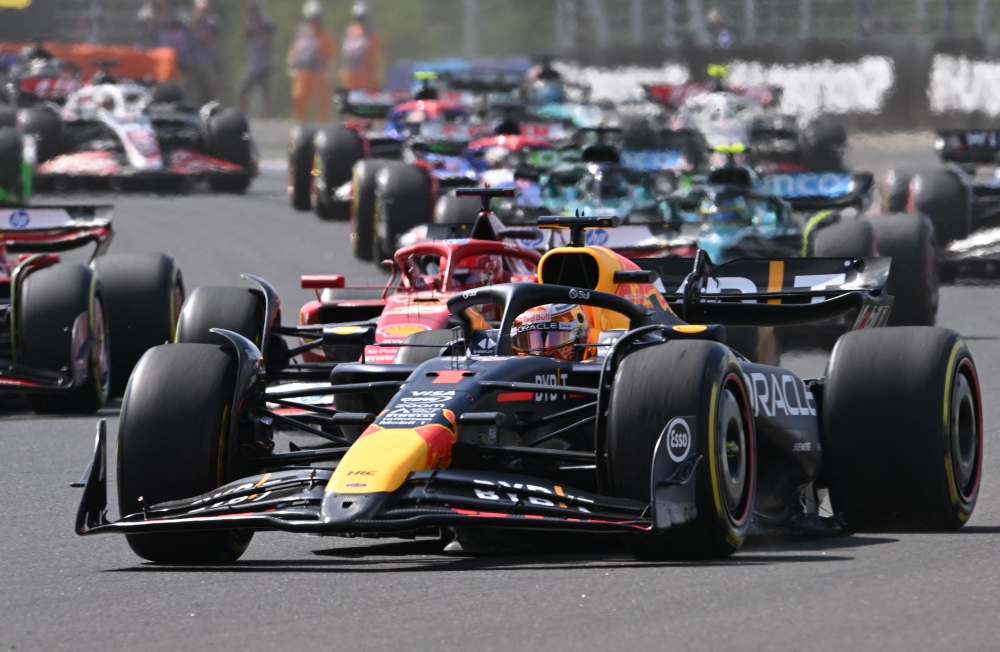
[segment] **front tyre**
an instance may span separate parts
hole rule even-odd
[[[981,477],[983,432],[981,399],[976,368],[967,345],[957,333],[946,329],[925,327],[900,327],[850,332],[840,338],[830,358],[824,394],[822,436],[824,475],[828,484],[833,510],[842,516],[846,526],[854,531],[954,530],[968,522],[977,501]]]
[[[676,417],[694,418],[689,456],[702,455],[690,482],[696,483],[696,515],[689,521],[672,527],[662,533],[629,535],[624,539],[628,548],[639,559],[707,559],[728,557],[740,548],[751,524],[756,486],[756,442],[741,368],[729,348],[710,341],[675,341],[634,351],[623,360],[614,377],[608,417],[608,445],[610,481],[613,496],[651,502],[651,477],[654,452],[662,433]]]
[[[376,177],[374,226],[373,230],[372,255],[376,262],[392,258],[396,250],[399,237],[417,225],[430,223],[432,218],[431,212],[432,186],[430,177],[424,169],[404,164],[398,164],[383,169]]]
[[[229,437],[236,363],[225,347],[206,344],[155,346],[139,362],[126,391],[122,406],[118,438],[117,467],[119,510],[122,516],[142,512],[142,507],[196,496],[211,491],[228,481],[232,464]],[[158,563],[196,564],[232,562],[239,558],[247,548],[253,533],[239,529],[200,532],[132,534],[126,536],[129,545],[139,557]]]

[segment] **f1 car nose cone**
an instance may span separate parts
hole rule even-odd
[[[381,509],[391,495],[389,492],[383,492],[363,494],[344,494],[329,492],[324,495],[321,507],[321,517],[324,523],[347,523],[372,519]]]

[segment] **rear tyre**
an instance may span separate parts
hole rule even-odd
[[[85,361],[86,373],[81,382],[71,390],[61,393],[28,395],[28,401],[38,413],[91,413],[103,407],[109,395],[110,365],[108,327],[105,314],[100,280],[94,270],[84,265],[59,264],[30,272],[19,287],[17,337],[17,362],[30,367],[72,376],[78,361]]]
[[[307,211],[311,209],[311,198],[313,178],[312,169],[314,155],[313,146],[313,140],[315,133],[315,128],[296,124],[291,131],[288,149],[288,195],[294,209],[301,211]]]
[[[151,100],[154,103],[169,104],[177,104],[185,101],[183,87],[177,82],[168,80],[160,83],[153,87],[151,91]]]
[[[883,178],[881,183],[882,199],[882,213],[901,213],[907,211],[910,189],[910,183],[914,175],[912,171],[890,169]]]
[[[879,255],[892,257],[890,274],[885,291],[894,298],[889,320],[889,326],[933,326],[936,320],[939,282],[934,230],[928,218],[919,214],[898,214],[873,217],[873,223],[877,229]]]
[[[175,343],[200,343],[218,345],[227,345],[228,341],[223,336],[210,332],[210,329],[219,328],[235,332],[250,340],[260,349],[262,342],[265,317],[265,304],[260,292],[247,288],[231,286],[204,286],[194,289],[185,302],[178,318]]]
[[[977,500],[980,483],[982,455],[982,409],[976,368],[966,344],[959,335],[947,329],[920,327],[854,331],[840,338],[830,358],[824,394],[822,440],[825,475],[834,512],[841,514],[847,527],[857,531],[956,529],[968,522]]]
[[[235,379],[235,362],[224,347],[204,344],[156,346],[141,359],[128,386],[122,406],[118,438],[117,466],[119,509],[122,516],[142,512],[142,506],[193,497],[210,491],[227,482],[232,462],[228,438]],[[239,558],[247,548],[253,533],[249,531],[221,530],[217,531],[125,535],[129,545],[137,555],[152,562],[187,564],[232,562]]]
[[[460,197],[449,194],[439,197],[435,207],[433,222],[446,224],[459,223],[474,223],[481,209],[481,200],[476,197]]]
[[[349,204],[335,199],[334,194],[337,188],[351,180],[354,164],[364,156],[364,148],[361,138],[357,132],[342,125],[332,125],[319,129],[314,138],[314,159],[313,168],[316,172],[314,184],[315,196],[315,212],[320,218],[341,221],[349,219],[350,213]]]
[[[967,238],[971,230],[972,197],[970,189],[954,171],[946,169],[937,169],[915,175],[911,183],[913,201],[916,211],[925,215],[931,220],[939,243],[945,245],[953,241]]]
[[[60,115],[53,111],[46,109],[33,108],[24,110],[21,115],[22,120],[20,130],[22,134],[32,136],[35,142],[36,154],[36,162],[41,163],[51,159],[62,153],[62,138],[63,124]]]
[[[240,166],[249,173],[211,178],[209,182],[212,191],[237,194],[244,194],[252,181],[249,171],[253,163],[253,148],[251,135],[245,115],[240,111],[230,108],[220,112],[210,118],[208,126],[212,155]]]
[[[807,234],[807,253],[813,256],[820,257],[852,258],[859,257],[872,257],[878,255],[877,242],[877,231],[871,223],[863,220],[841,219],[828,226],[821,227],[811,234]]]
[[[653,454],[663,431],[675,417],[694,417],[695,423],[689,456],[703,455],[690,482],[696,482],[696,514],[692,520],[672,527],[663,533],[627,535],[625,545],[638,559],[705,559],[726,557],[740,549],[752,520],[756,483],[756,450],[753,424],[743,383],[743,372],[734,355],[724,346],[710,341],[676,341],[641,349],[624,358],[614,377],[608,417],[608,447],[611,489],[614,496],[650,502]]]
[[[394,364],[421,364],[427,361],[447,354],[447,344],[457,339],[456,335],[452,330],[440,329],[413,333],[407,336],[404,340],[403,344],[440,345],[435,347],[428,346],[410,347],[401,347],[395,356]]]
[[[802,136],[807,165],[811,168],[817,170],[843,170],[843,155],[847,145],[847,132],[845,126],[828,116],[821,116],[804,129]]]
[[[393,257],[397,247],[398,238],[407,231],[421,224],[426,224],[431,221],[432,191],[431,180],[425,170],[411,165],[402,164],[384,168],[376,178],[374,227],[373,232],[373,257],[376,262]]]
[[[22,168],[23,158],[23,143],[20,134],[14,129],[0,125],[0,205],[7,203],[16,203],[24,199],[25,190],[23,186]]]
[[[383,168],[401,164],[397,162],[375,159],[366,159],[356,163],[353,170],[353,195],[351,211],[351,231],[354,256],[362,261],[371,261],[373,256],[375,197],[376,177]]]
[[[180,268],[172,257],[161,253],[147,254],[122,254],[101,256],[94,261],[93,266],[100,278],[103,290],[104,305],[114,346],[111,351],[111,396],[122,396],[132,371],[141,356],[150,348],[173,340],[180,311],[185,299],[183,280]]]

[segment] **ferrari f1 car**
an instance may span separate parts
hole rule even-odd
[[[32,407],[38,412],[90,412],[101,408],[109,397],[121,396],[134,366],[147,349],[171,339],[184,298],[182,275],[173,258],[164,254],[105,255],[112,238],[111,207],[0,206],[0,377],[0,391],[24,393]],[[60,262],[60,252],[93,244],[95,248],[90,265]]]
[[[230,562],[242,555],[255,532],[263,529],[329,535],[413,536],[448,532],[467,550],[491,535],[512,536],[519,530],[619,533],[637,558],[720,558],[736,552],[750,533],[763,530],[829,530],[956,529],[968,521],[978,497],[982,466],[982,410],[975,365],[966,344],[956,332],[933,328],[883,328],[891,300],[882,292],[890,266],[886,258],[738,260],[715,267],[702,253],[681,277],[660,279],[678,293],[666,297],[653,287],[653,276],[605,248],[583,246],[583,226],[612,226],[609,218],[552,218],[547,226],[572,226],[574,246],[552,250],[539,263],[540,284],[505,284],[468,290],[449,299],[448,309],[462,326],[422,364],[342,364],[333,368],[328,386],[300,390],[264,391],[289,374],[271,338],[300,331],[279,326],[279,300],[268,284],[258,278],[260,318],[251,337],[216,328],[201,343],[166,345],[147,352],[133,374],[124,400],[117,449],[119,521],[107,519],[107,440],[101,421],[91,465],[78,484],[84,488],[75,524],[77,534],[123,533],[138,556],[160,563]],[[750,363],[724,344],[726,325],[793,324],[828,318],[851,309],[861,310],[854,331],[843,336],[831,356],[826,378],[803,380],[786,369]],[[271,430],[279,422],[330,440],[333,446],[275,452]],[[373,327],[330,327],[315,346],[375,341]],[[334,396],[335,407],[304,405],[309,418],[288,418],[272,408],[305,397]],[[817,509],[819,490],[827,489],[836,518],[822,518]],[[733,298],[705,291],[722,284],[755,288]],[[478,316],[485,305],[500,309],[499,323],[483,324]],[[589,336],[568,339],[587,323],[594,327]],[[818,288],[803,278],[831,278]],[[344,427],[364,429],[355,440]],[[556,348],[572,355],[544,355]]]
[[[996,166],[1000,155],[1000,132],[994,130],[961,129],[937,132],[935,147],[944,167],[918,171],[902,169],[890,170],[883,180],[883,211],[889,213],[905,212],[925,215],[933,224],[936,238],[940,248],[940,272],[942,280],[950,282],[958,276],[996,276],[1000,259],[1000,169]],[[987,166],[989,175],[977,175],[977,169]]]

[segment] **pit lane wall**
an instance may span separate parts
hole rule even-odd
[[[564,59],[563,69],[568,77],[591,84],[594,99],[621,99],[642,83],[681,83],[687,81],[706,81],[708,64],[728,63],[732,86],[765,84],[783,86],[782,108],[787,112],[809,118],[821,114],[839,115],[851,129],[863,131],[903,131],[963,127],[1000,127],[1000,41],[987,42],[976,39],[935,40],[930,38],[886,36],[878,40],[846,41],[801,40],[782,44],[740,45],[726,50],[693,48],[620,47],[605,50],[580,49]]]

